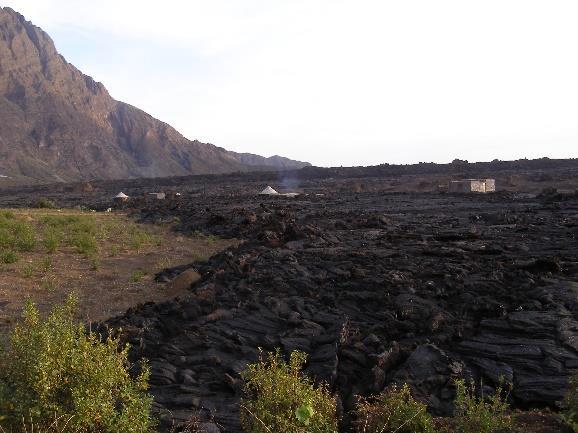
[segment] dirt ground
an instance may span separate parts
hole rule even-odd
[[[234,244],[234,241],[202,236],[187,237],[173,231],[171,225],[138,225],[123,214],[115,213],[95,213],[90,215],[99,228],[103,223],[122,231],[132,231],[145,234],[139,235],[143,240],[137,242],[129,236],[124,239],[116,233],[110,233],[108,238],[99,239],[98,252],[90,256],[80,253],[74,247],[63,245],[49,254],[39,241],[32,251],[18,253],[17,263],[0,263],[0,333],[4,333],[13,326],[19,317],[26,301],[31,300],[37,304],[41,311],[47,311],[55,302],[62,302],[72,291],[79,297],[80,319],[90,322],[99,321],[122,313],[132,306],[149,301],[160,301],[180,296],[179,289],[171,288],[170,284],[154,282],[154,275],[163,269],[206,259],[218,252]],[[22,209],[10,211],[40,231],[43,218],[50,215],[65,216],[87,215],[82,212]]]
[[[515,420],[514,433],[573,433],[573,431],[561,418],[558,414],[545,410],[532,410],[527,412],[519,411],[514,412],[513,415]],[[434,423],[437,433],[460,433],[460,431],[456,426],[453,418],[435,418]]]

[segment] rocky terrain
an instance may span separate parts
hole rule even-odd
[[[554,168],[496,171],[496,178],[518,178],[520,193],[502,185],[498,193],[485,195],[454,195],[437,192],[388,192],[394,183],[404,189],[427,182],[438,185],[438,174],[419,173],[395,178],[372,175],[372,167],[354,177],[330,170],[313,175],[310,168],[291,179],[275,174],[212,176],[70,185],[57,189],[46,187],[0,191],[1,206],[27,206],[40,196],[49,196],[66,206],[82,205],[102,210],[111,206],[130,211],[136,220],[156,224],[176,221],[179,231],[239,239],[244,242],[206,261],[163,271],[155,277],[160,281],[169,281],[190,267],[202,275],[185,296],[166,302],[144,304],[108,321],[105,326],[122,327],[124,338],[133,345],[132,359],[150,359],[155,408],[165,428],[200,412],[214,431],[239,432],[238,405],[240,394],[240,370],[257,359],[259,349],[303,350],[311,356],[306,371],[318,380],[327,381],[340,398],[345,427],[356,396],[376,393],[392,382],[408,382],[435,415],[451,415],[454,377],[470,377],[483,383],[488,393],[501,379],[512,385],[511,402],[516,408],[558,408],[570,374],[578,367],[578,196],[575,192],[578,170],[561,162]],[[286,183],[303,192],[299,197],[257,196],[267,178],[280,191]],[[182,191],[181,197],[159,201],[141,198],[145,191]],[[113,206],[110,197],[122,187],[133,198],[126,203]],[[553,188],[558,182],[568,189],[560,193]]]
[[[265,158],[257,155],[234,153],[213,145],[185,138],[173,128],[133,106],[114,100],[103,86],[68,63],[57,51],[49,36],[11,8],[0,8],[0,139],[0,175],[9,177],[3,182],[15,184],[46,183],[62,181],[179,175],[257,170],[265,168],[299,168],[309,164],[278,157]]]
[[[538,199],[518,199],[510,195],[464,197],[360,194],[337,197],[306,197],[290,200],[245,198],[242,202],[213,198],[210,203],[186,202],[172,208],[158,207],[142,209],[141,217],[146,220],[179,216],[186,230],[200,230],[247,240],[242,246],[217,256],[208,263],[195,263],[204,280],[192,287],[190,297],[166,303],[145,305],[110,323],[124,328],[135,347],[134,356],[151,358],[153,370],[152,382],[158,410],[168,419],[183,420],[198,408],[211,412],[226,431],[237,432],[238,374],[248,362],[256,360],[258,346],[268,351],[280,346],[286,354],[296,348],[310,353],[309,373],[330,383],[340,395],[344,411],[352,409],[355,395],[379,392],[388,382],[408,382],[435,414],[448,415],[452,410],[452,378],[459,376],[475,377],[490,388],[502,378],[513,385],[512,402],[519,407],[554,406],[562,399],[569,373],[578,366],[578,302],[578,257],[575,245],[578,228],[578,199],[552,203]]]

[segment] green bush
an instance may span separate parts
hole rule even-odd
[[[57,207],[56,202],[53,200],[49,199],[45,197],[42,197],[35,201],[34,206],[35,208],[42,209],[56,209]]]
[[[259,363],[251,364],[242,374],[245,384],[244,388],[245,396],[241,401],[241,423],[245,433],[337,433],[336,400],[325,385],[315,386],[312,381],[301,373],[302,368],[306,361],[306,354],[296,351],[291,354],[289,363],[285,362],[278,351],[267,355],[266,360],[261,353]]]
[[[83,325],[75,323],[76,299],[70,296],[65,304],[54,308],[48,317],[43,319],[34,305],[29,302],[24,309],[23,322],[17,326],[11,335],[9,348],[0,354],[0,413],[6,417],[0,421],[1,426],[13,431],[22,431],[22,419],[39,429],[48,429],[55,418],[67,420],[71,431],[110,433],[141,433],[153,431],[150,413],[152,399],[146,391],[149,372],[147,365],[143,365],[140,374],[134,379],[129,375],[128,346],[119,351],[119,340],[110,337],[103,340],[93,333],[86,334]]]
[[[141,270],[136,270],[138,271],[133,272],[131,276],[131,280],[136,283],[140,282],[144,277],[146,274],[147,273]]]
[[[89,233],[83,232],[79,232],[74,235],[72,242],[79,252],[83,254],[88,257],[96,254],[98,250],[98,245],[95,237]]]
[[[356,431],[362,433],[433,433],[432,421],[432,417],[428,414],[426,405],[414,399],[408,385],[405,384],[400,388],[394,385],[378,396],[372,399],[368,399],[360,398],[356,409],[357,414]]]
[[[60,245],[62,236],[58,231],[51,227],[50,227],[45,230],[44,236],[44,240],[43,242],[45,247],[49,253],[53,253],[57,250]]]
[[[514,430],[514,420],[509,411],[509,406],[507,402],[507,396],[503,384],[500,383],[497,387],[494,394],[486,398],[483,395],[478,398],[473,382],[468,384],[463,380],[455,380],[456,392],[455,407],[456,409],[455,420],[459,433],[484,433],[507,432]]]

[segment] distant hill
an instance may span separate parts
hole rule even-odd
[[[23,16],[9,8],[0,8],[0,175],[9,177],[12,183],[45,183],[76,180],[151,177],[275,169],[297,169],[310,164],[276,156],[267,158],[256,155],[235,153],[213,145],[185,138],[171,126],[128,104],[114,100],[103,86],[68,63],[57,51],[50,37],[43,31],[26,20]]]

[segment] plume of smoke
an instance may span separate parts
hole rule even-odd
[[[299,188],[300,184],[300,180],[290,175],[285,175],[282,173],[280,173],[280,184],[282,189],[287,192],[294,192]]]

